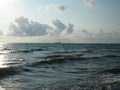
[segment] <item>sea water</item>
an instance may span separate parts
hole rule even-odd
[[[0,44],[0,90],[120,90],[120,44],[83,44],[57,43],[19,43],[13,44]]]

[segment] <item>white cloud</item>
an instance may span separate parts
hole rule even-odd
[[[66,7],[62,5],[49,4],[47,4],[43,7],[47,10],[53,10],[62,11],[66,10]]]
[[[55,20],[52,22],[55,27],[55,30],[57,34],[61,33],[66,27],[65,24],[64,24],[60,21],[56,19],[57,20]]]
[[[96,4],[95,0],[84,0],[84,2],[86,6],[92,8],[90,7],[95,7],[96,5]]]
[[[67,29],[67,33],[70,33],[68,34],[73,33],[73,27],[75,26],[69,23],[69,25]]]
[[[15,24],[13,23],[11,23],[9,27],[9,31],[8,35],[13,36],[30,36],[43,35],[47,34],[47,30],[52,28],[50,26],[45,24],[41,24],[41,23],[28,20],[28,18],[20,17],[16,19],[15,20]]]
[[[58,34],[62,34],[60,33],[67,29],[68,33],[71,33],[73,30],[73,25],[71,24],[68,25],[70,26],[67,26],[59,20],[57,19],[52,22],[54,26],[55,27],[52,27],[46,24],[42,24],[38,22],[32,21],[31,22],[28,18],[22,17],[18,17],[20,18],[15,19],[15,23],[11,23],[9,27],[9,33],[6,35],[13,36],[41,36],[49,34],[53,35]]]
[[[74,25],[70,24],[70,23],[67,25],[62,22],[61,21],[57,19],[52,21],[53,27],[49,25],[45,24],[42,24],[38,22],[32,21],[31,22],[28,18],[20,17],[16,19],[15,18],[15,23],[12,23],[9,28],[9,32],[8,35],[11,36],[24,36],[32,38],[31,37],[31,36],[38,37],[38,36],[40,37],[42,41],[55,41],[72,42],[89,42],[87,43],[96,42],[120,42],[120,32],[112,31],[114,32],[106,32],[102,30],[101,30],[98,32],[91,32],[88,30],[84,29],[78,30],[74,30]],[[36,39],[37,41],[37,38]],[[34,42],[34,39],[33,40]]]
[[[112,39],[116,40],[114,39],[118,40],[116,39],[120,38],[119,34],[120,36],[120,33],[115,31],[111,32],[106,32],[102,30],[98,30],[100,31],[95,33],[96,32],[88,32],[90,31],[83,29],[85,30],[81,30],[77,33],[79,33],[78,37],[79,36],[84,39],[89,39],[93,40],[91,39],[95,40],[95,39],[99,41],[100,40],[104,41],[105,40],[109,40],[107,41],[111,40],[112,42]]]

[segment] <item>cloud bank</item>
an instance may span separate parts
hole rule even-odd
[[[42,35],[46,35],[47,34],[47,30],[52,28],[50,26],[45,24],[41,24],[41,23],[28,20],[28,18],[20,17],[16,19],[15,20],[15,24],[13,23],[10,24],[9,29],[10,32],[7,34],[10,36],[31,36]]]
[[[28,18],[22,17],[18,17],[20,18],[15,19],[15,23],[11,23],[9,27],[9,33],[6,35],[11,36],[43,36],[49,34],[49,33],[54,34],[60,34],[65,30],[69,31],[68,32],[68,33],[72,33],[73,29],[73,25],[71,24],[70,24],[67,26],[59,20],[57,19],[53,21],[52,20],[52,25],[53,23],[54,27],[52,27],[46,24],[41,24],[41,23],[30,20]]]
[[[52,26],[51,26],[47,24],[43,24],[39,22],[30,20],[28,18],[22,17],[20,17],[15,19],[14,23],[11,23],[9,27],[8,33],[7,34],[9,38],[12,37],[16,37],[19,42],[21,39],[21,43],[24,39],[24,41],[28,41],[30,40],[32,42],[38,41],[38,42],[40,41],[45,42],[43,41],[50,42],[54,42],[58,41],[67,42],[85,42],[83,43],[87,42],[88,43],[95,42],[100,43],[98,42],[104,43],[109,42],[120,43],[120,32],[116,31],[106,32],[104,30],[100,30],[97,32],[91,32],[88,30],[84,29],[80,29],[78,30],[74,29],[74,25],[70,23],[66,24],[65,24],[61,21],[57,19],[56,19],[51,22],[54,25]],[[2,31],[0,31],[0,35],[3,35]]]
[[[63,5],[50,4],[46,4],[46,5],[42,7],[43,6],[38,6],[37,9],[39,11],[43,8],[46,10],[51,11],[49,10],[61,11],[65,11],[66,9],[67,8]]]

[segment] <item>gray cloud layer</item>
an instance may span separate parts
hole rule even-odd
[[[65,30],[66,28],[68,32],[68,33],[72,33],[73,31],[73,25],[71,24],[70,23],[68,27],[59,20],[57,20],[57,19],[52,22],[55,28],[52,27],[46,24],[42,24],[38,22],[30,21],[28,18],[20,17],[16,19],[15,20],[15,24],[13,23],[11,23],[9,27],[9,31],[8,35],[11,36],[39,36],[43,35],[41,36],[49,34],[50,30],[52,34],[61,34],[61,32]]]

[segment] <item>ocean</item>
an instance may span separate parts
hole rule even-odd
[[[81,44],[71,43],[73,44],[67,43],[18,43],[2,44],[1,42],[0,47],[0,90],[120,90],[120,44]]]

